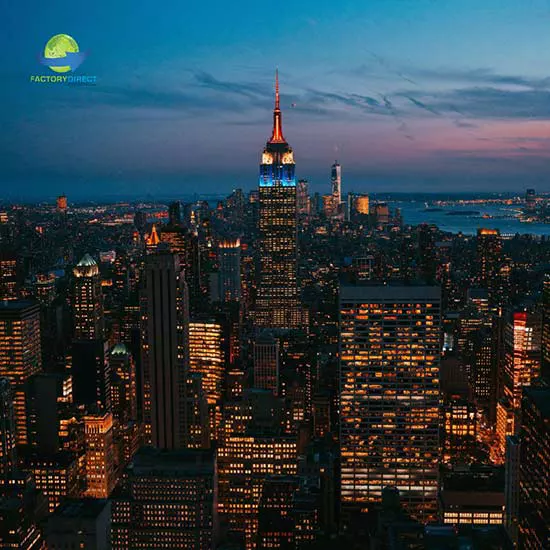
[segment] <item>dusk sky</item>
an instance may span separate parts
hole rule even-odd
[[[0,49],[4,55],[0,93],[0,197],[50,197],[64,192],[72,199],[111,195],[181,196],[192,193],[226,193],[236,186],[248,190],[257,186],[260,153],[271,132],[274,70],[279,67],[284,135],[295,151],[297,176],[310,179],[312,191],[329,191],[330,164],[337,158],[343,167],[343,191],[524,191],[527,186],[550,192],[550,0],[361,0],[270,2],[95,1],[3,1]],[[71,34],[88,57],[75,74],[98,76],[95,87],[32,83],[30,75],[55,74],[37,62],[49,37],[61,33]]]

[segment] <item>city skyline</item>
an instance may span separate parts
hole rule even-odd
[[[336,158],[342,165],[342,191],[518,191],[530,186],[548,192],[545,173],[548,157],[546,132],[550,81],[544,69],[548,42],[546,24],[550,10],[544,2],[490,1],[479,7],[474,1],[439,4],[424,0],[417,2],[378,2],[368,8],[347,0],[333,14],[328,6],[312,6],[308,1],[273,15],[262,6],[246,5],[222,18],[210,18],[211,8],[197,6],[178,17],[179,6],[170,3],[161,11],[145,3],[137,9],[124,2],[111,7],[106,19],[101,6],[61,10],[56,14],[34,1],[35,16],[20,30],[21,7],[13,5],[6,12],[8,31],[0,38],[4,50],[12,52],[0,98],[2,184],[6,198],[44,198],[67,192],[77,200],[105,196],[172,196],[193,193],[196,189],[223,194],[238,186],[246,190],[255,188],[258,153],[270,115],[275,67],[280,67],[281,101],[287,136],[297,151],[298,178],[307,178],[314,190],[330,185],[330,166]],[[46,73],[36,60],[48,39],[59,32],[71,34],[88,55],[77,74],[98,76],[96,86],[45,85],[29,82],[30,75]]]

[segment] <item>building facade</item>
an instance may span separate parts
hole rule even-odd
[[[342,285],[340,289],[340,428],[341,460],[341,502],[343,511],[350,508],[368,508],[369,504],[380,501],[384,487],[394,485],[399,491],[403,503],[414,516],[425,520],[434,517],[437,507],[440,397],[439,391],[440,329],[440,292],[438,287],[372,286]]]

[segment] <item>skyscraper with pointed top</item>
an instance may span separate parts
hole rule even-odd
[[[273,128],[271,137],[267,142],[262,154],[260,169],[259,192],[260,277],[256,305],[256,322],[259,327],[268,327],[276,329],[291,329],[300,327],[302,318],[299,307],[297,277],[297,216],[295,166],[292,149],[283,136],[279,89],[278,73],[276,73],[275,88],[275,107],[273,113]]]

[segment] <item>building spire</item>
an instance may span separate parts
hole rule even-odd
[[[282,133],[282,116],[280,108],[279,80],[278,75],[278,69],[276,69],[275,80],[275,104],[273,118],[273,130],[272,135],[270,139],[270,143],[286,143]]]
[[[278,68],[276,69],[275,82],[275,108],[276,110],[280,110],[280,104],[279,87]]]

